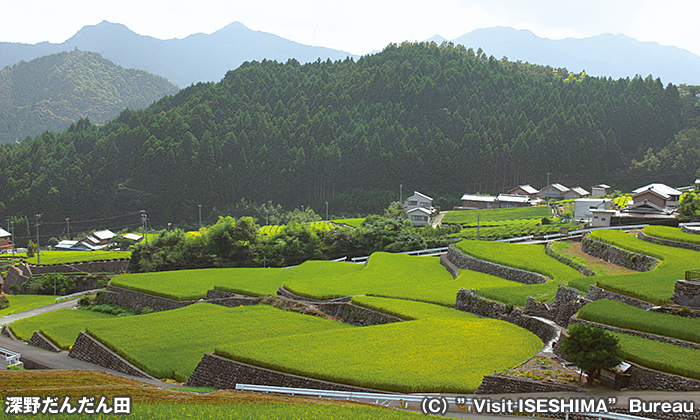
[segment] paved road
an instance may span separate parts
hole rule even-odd
[[[31,309],[26,311],[0,317],[0,325],[8,324],[20,319],[26,318],[62,309],[71,308],[75,307],[79,298],[65,300],[54,304],[47,305],[42,307]]]

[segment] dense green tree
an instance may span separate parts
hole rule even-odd
[[[561,344],[562,351],[573,359],[574,363],[586,373],[588,377],[588,382],[592,383],[593,379],[602,368],[611,368],[616,366],[622,362],[621,352],[618,339],[603,330],[586,325],[580,324],[573,324],[569,326],[569,335],[564,337]]]
[[[695,160],[698,148],[694,131],[679,132],[680,128],[693,128],[695,89],[666,86],[652,77],[612,80],[561,69],[500,60],[448,43],[392,43],[380,53],[353,60],[308,63],[247,62],[217,83],[197,83],[140,111],[126,110],[117,118],[99,127],[83,119],[62,133],[45,133],[17,144],[0,146],[0,195],[6,214],[34,214],[40,202],[45,220],[62,220],[68,214],[77,219],[96,218],[146,209],[155,225],[184,221],[196,223],[196,204],[203,204],[212,224],[217,216],[254,216],[258,222],[280,212],[271,208],[257,208],[255,213],[244,213],[237,203],[278,203],[284,208],[320,208],[320,202],[347,213],[376,213],[398,198],[398,186],[427,190],[433,195],[456,196],[465,192],[501,192],[521,183],[544,185],[547,173],[570,184],[605,182],[618,178],[631,184],[615,186],[624,190],[666,171],[665,182],[687,182],[685,168]]]

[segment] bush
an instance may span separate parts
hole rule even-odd
[[[10,306],[10,303],[8,299],[7,295],[3,294],[0,293],[0,310],[3,309],[4,309]]]
[[[28,294],[51,295],[65,295],[74,291],[75,287],[75,281],[72,277],[67,277],[60,273],[48,273],[50,274],[34,275],[22,284],[22,288],[23,292]]]

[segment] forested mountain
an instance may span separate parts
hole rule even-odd
[[[144,108],[164,96],[176,93],[179,89],[163,78],[140,70],[124,69],[95,53],[74,50],[20,63],[0,71],[0,143],[22,140],[28,136],[34,136],[46,130],[63,130],[81,118],[87,118],[96,123],[102,123],[106,120],[118,116],[125,108],[138,109]]]
[[[46,133],[21,144],[0,147],[0,210],[7,214],[44,214],[44,220],[125,214],[145,208],[155,224],[195,219],[197,204],[221,209],[243,198],[258,202],[273,200],[289,207],[330,201],[331,212],[338,212],[338,196],[359,191],[391,191],[419,189],[430,195],[460,195],[464,193],[501,191],[525,182],[542,187],[549,171],[557,181],[588,186],[603,181],[622,189],[645,181],[628,170],[632,159],[642,159],[647,150],[658,151],[670,144],[684,123],[680,90],[650,77],[616,80],[572,74],[550,68],[498,60],[459,46],[407,43],[389,46],[380,53],[357,60],[319,61],[303,65],[294,60],[250,62],[227,74],[220,83],[196,84],[141,111],[128,110],[100,128],[83,119],[64,133]],[[648,172],[649,178],[674,183],[667,174]],[[694,175],[696,161],[688,174],[677,168],[683,183]],[[354,194],[359,203],[364,195]]]
[[[479,47],[498,58],[506,56],[511,61],[519,60],[537,64],[565,67],[577,72],[584,70],[591,75],[617,78],[632,77],[639,75],[645,76],[651,74],[661,78],[664,83],[687,84],[700,84],[700,56],[683,49],[671,46],[663,46],[655,42],[641,42],[621,34],[603,34],[579,39],[575,38],[568,38],[557,40],[539,37],[527,30],[518,30],[507,27],[495,27],[474,30],[451,41],[455,43],[475,48]]]
[[[342,51],[300,44],[269,33],[251,30],[239,22],[235,22],[211,34],[194,34],[182,39],[163,40],[137,34],[123,25],[104,21],[98,24],[86,26],[65,42],[58,44],[44,42],[35,45],[15,43],[0,43],[0,67],[63,51],[77,49],[98,52],[108,59],[126,68],[139,68],[164,77],[182,88],[199,81],[219,81],[227,71],[236,68],[246,61],[261,60],[265,59],[283,61],[293,58],[303,63],[313,61],[319,58],[337,60],[352,55]]]

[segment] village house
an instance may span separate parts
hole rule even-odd
[[[604,184],[600,184],[593,186],[591,189],[591,196],[594,197],[603,196],[608,195],[613,193],[612,187],[608,185]]]
[[[110,244],[110,241],[117,235],[109,230],[103,230],[101,231],[97,231],[78,241],[65,240],[60,242],[54,247],[58,250],[79,250],[84,251],[99,250],[107,248]]]
[[[521,195],[527,196],[531,198],[531,200],[537,200],[539,191],[535,188],[528,184],[526,185],[520,185],[508,191],[508,194],[512,194]]]
[[[466,194],[461,197],[462,205],[461,209],[480,209],[503,208],[524,207],[528,207],[532,205],[532,201],[529,196],[513,194],[501,194],[497,196],[481,195]]]
[[[414,190],[414,194],[406,199],[404,205],[408,219],[417,227],[428,225],[433,214],[437,210],[432,206],[433,198]]]
[[[5,250],[12,250],[14,246],[12,242],[12,234],[1,228],[0,229],[0,251]]]
[[[680,196],[682,192],[676,189],[660,183],[653,183],[633,190],[634,195],[631,197],[635,204],[647,200],[661,207],[677,208],[679,204]]]
[[[576,199],[574,202],[574,220],[582,220],[591,221],[594,215],[592,211],[599,210],[611,210],[613,203],[613,199],[599,199],[587,198],[585,199]]]
[[[553,183],[541,189],[538,194],[538,197],[543,200],[547,200],[552,199],[556,201],[565,199],[565,194],[571,189],[561,184],[557,183]]]

